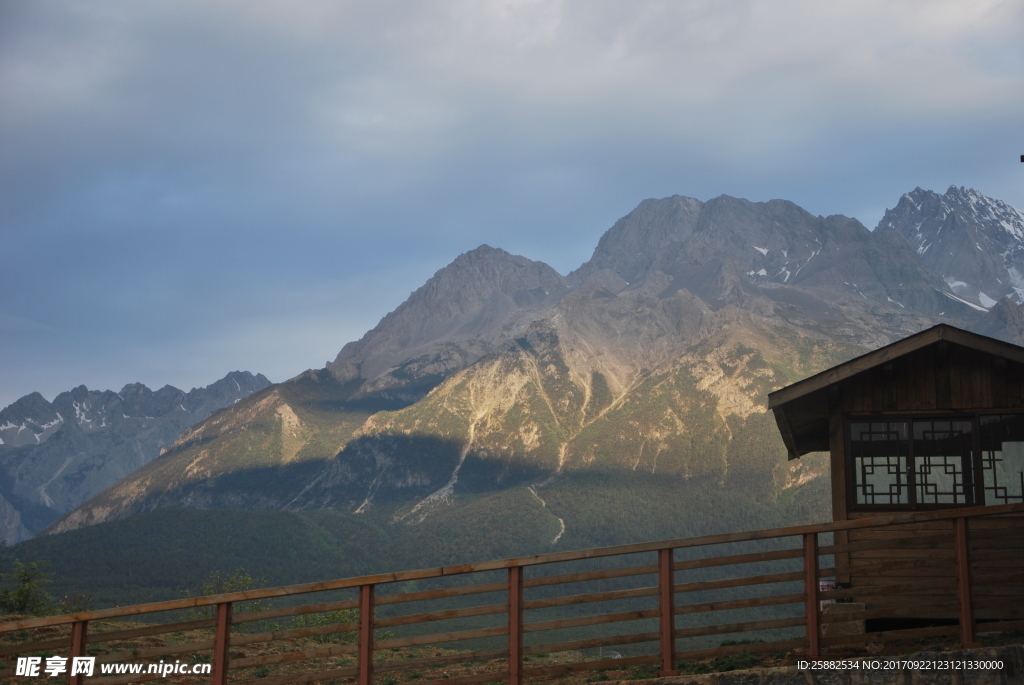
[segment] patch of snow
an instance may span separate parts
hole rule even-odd
[[[966,305],[978,311],[985,312],[989,311],[986,308],[979,306],[950,293],[942,291],[938,291],[947,297],[953,300],[957,301]]]
[[[983,292],[979,292],[979,300],[981,305],[988,309],[995,305],[998,302],[988,296]]]
[[[906,308],[902,304],[895,300],[887,296],[887,300],[890,302],[895,304],[902,308]]]
[[[241,388],[236,379],[232,378],[234,379],[232,379],[235,384],[238,391],[241,392]]]
[[[37,422],[33,421],[36,425],[44,431],[54,426],[62,423],[63,420],[58,413],[58,418],[48,423],[40,424]]]
[[[758,271],[757,270],[757,275],[762,276],[767,276],[767,272],[766,269],[763,268]]]
[[[179,404],[179,406],[181,409],[183,411],[187,413],[188,413],[186,409],[184,408],[183,404]]]
[[[752,245],[753,248],[758,251],[764,256],[766,256],[769,251],[769,249],[756,246],[757,245]]]
[[[18,427],[18,426],[8,421],[8,422],[2,425],[0,425],[0,430],[6,430]]]
[[[93,422],[87,416],[88,403],[84,401],[81,405],[76,401],[72,402],[76,413],[76,418],[79,424],[86,422]]]
[[[791,274],[789,270],[785,268],[783,268],[777,275],[777,276],[785,272],[786,276],[785,274],[784,282],[787,282]]]
[[[958,288],[964,288],[968,286],[968,284],[962,281],[957,280],[953,280],[953,277],[949,277],[946,282],[950,287],[955,290]]]
[[[821,249],[820,248],[812,254],[805,263],[798,268],[795,275],[799,275],[800,271],[816,256],[820,253]],[[818,241],[816,238],[815,240],[817,243]]]

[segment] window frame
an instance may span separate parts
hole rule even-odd
[[[993,411],[962,413],[926,413],[845,415],[844,420],[844,457],[847,503],[847,511],[853,512],[940,510],[954,508],[966,508],[984,505],[985,498],[980,433],[980,417],[989,415],[1020,414],[1024,411]],[[969,461],[973,501],[966,503],[921,503],[917,501],[916,467],[914,449],[914,430],[913,425],[915,421],[970,421],[972,426],[971,453]],[[852,446],[852,423],[905,422],[908,427],[908,445],[906,483],[909,501],[905,504],[857,504],[856,469]],[[968,471],[964,468],[965,480]]]

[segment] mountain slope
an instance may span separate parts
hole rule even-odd
[[[895,227],[871,232],[851,218],[813,216],[789,201],[754,203],[724,195],[707,202],[677,196],[643,203],[604,234],[590,260],[564,279],[546,265],[485,246],[456,258],[357,343],[349,343],[329,366],[266,389],[186,432],[163,455],[55,523],[50,532],[70,531],[167,507],[314,510],[325,508],[374,521],[392,536],[403,530],[460,530],[460,519],[481,508],[507,511],[511,527],[517,511],[541,511],[531,534],[537,549],[627,535],[630,529],[602,523],[584,491],[622,511],[639,511],[622,493],[674,491],[753,506],[769,518],[787,511],[793,492],[821,480],[825,463],[810,458],[790,465],[765,407],[767,392],[943,320],[966,327],[982,321],[983,311],[958,297]],[[652,537],[681,527],[694,532],[710,525],[703,511],[691,510],[670,521],[643,507]],[[815,498],[803,512],[827,517],[827,502]],[[490,544],[480,535],[461,538],[473,549]],[[603,537],[590,529],[598,525],[610,533]]]
[[[142,384],[129,384],[119,391],[89,391],[84,385],[59,395],[50,404],[38,392],[27,395],[0,412],[0,534],[9,544],[31,536],[60,516],[158,456],[160,449],[173,441],[181,431],[271,383],[264,376],[234,371],[211,385],[185,393],[168,385],[154,392]]]

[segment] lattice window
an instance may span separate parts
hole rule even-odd
[[[907,479],[908,457],[908,434],[906,422],[850,423],[851,437],[851,452],[854,476],[854,500],[857,505],[900,505],[909,503],[909,491]]]
[[[981,417],[982,468],[985,496],[985,503],[991,505],[1024,502],[1024,415],[994,415]]]
[[[971,421],[918,421],[913,422],[914,438],[913,448],[914,460],[914,479],[915,499],[918,504],[972,504],[974,500],[974,489],[970,462],[973,440],[973,425]]]

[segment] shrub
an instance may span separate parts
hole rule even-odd
[[[49,565],[49,561],[40,561],[24,564],[18,560],[13,561],[14,572],[0,575],[0,582],[3,586],[0,590],[0,612],[8,614],[19,614],[40,615],[50,612],[53,608],[53,598],[44,590],[51,578],[40,567]]]

